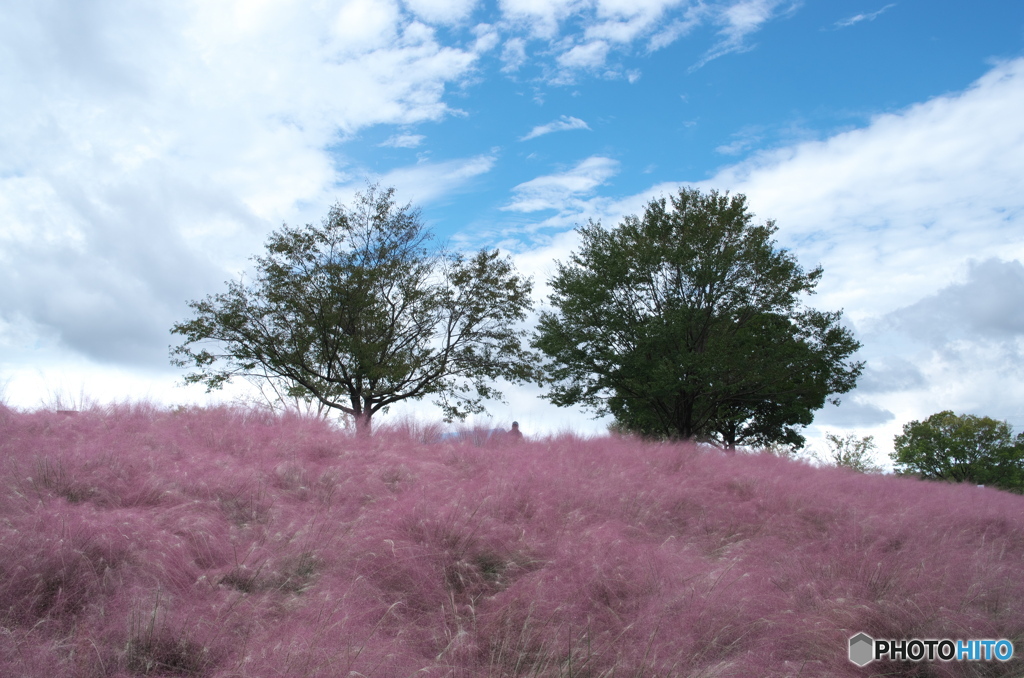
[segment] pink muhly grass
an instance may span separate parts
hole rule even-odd
[[[1009,638],[1024,653],[1024,498],[993,490],[821,469],[767,455],[728,455],[695,446],[645,443],[622,437],[587,439],[565,436],[523,442],[475,437],[440,443],[436,430],[405,423],[361,439],[315,419],[233,408],[164,410],[150,405],[123,405],[71,414],[3,410],[0,419],[0,675],[39,676],[584,676],[704,676],[1019,675],[1022,664],[881,662],[860,670],[847,660],[847,639],[861,630],[877,638]]]

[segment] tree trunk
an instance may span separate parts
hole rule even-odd
[[[355,422],[357,435],[363,437],[369,437],[371,433],[371,419],[372,413],[367,403],[364,403],[362,397],[356,393],[351,396],[353,418]]]
[[[354,416],[357,435],[363,437],[369,437],[371,433],[371,415],[369,411],[364,411],[355,415]]]
[[[723,440],[727,454],[734,455],[736,450],[736,440],[738,429],[738,424],[734,422],[727,423],[723,432]]]

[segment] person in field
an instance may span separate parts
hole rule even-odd
[[[517,440],[523,440],[523,435],[519,428],[518,422],[514,421],[511,426],[511,428],[508,433],[510,439]]]

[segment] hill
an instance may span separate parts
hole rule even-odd
[[[168,411],[144,405],[126,405],[77,413],[0,411],[0,675],[11,676],[614,676],[1021,676],[1024,633],[1024,497],[993,490],[823,469],[766,455],[729,455],[688,445],[645,443],[626,438],[422,442],[417,432],[397,427],[362,440],[319,421],[227,408]],[[861,670],[847,660],[847,639],[860,631],[877,638],[1010,638],[1019,653],[1011,662],[875,662]]]

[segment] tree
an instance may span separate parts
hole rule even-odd
[[[891,456],[897,471],[918,473],[923,478],[990,485],[1019,492],[1024,490],[1024,433],[1013,436],[1010,424],[989,418],[970,415],[957,415],[950,411],[942,411],[922,421],[912,421],[904,425],[903,433],[894,437],[894,450]]]
[[[802,306],[800,297],[812,293],[823,271],[819,267],[805,273],[791,254],[774,246],[775,222],[755,226],[743,195],[732,196],[683,188],[669,200],[652,200],[641,218],[629,215],[612,231],[592,222],[579,229],[582,245],[551,279],[553,312],[543,312],[533,344],[549,357],[546,368],[553,385],[546,397],[560,406],[581,404],[615,417],[618,428],[650,436],[714,441],[731,449],[738,445],[804,444],[798,428],[812,422],[813,411],[853,388],[863,365],[848,359],[861,346],[840,323],[842,312],[822,312]]]
[[[872,435],[860,438],[853,434],[849,434],[843,437],[830,433],[825,436],[828,450],[824,457],[821,461],[832,466],[847,468],[863,473],[878,473],[884,470],[873,462],[872,455],[876,448]]]
[[[171,351],[174,365],[199,368],[185,377],[186,383],[205,383],[209,392],[236,376],[279,382],[287,395],[309,398],[354,417],[359,431],[369,432],[372,415],[399,401],[434,396],[448,420],[484,410],[482,400],[502,397],[493,382],[500,377],[514,382],[537,379],[536,358],[520,344],[525,332],[517,327],[531,307],[531,281],[518,275],[509,259],[484,249],[469,258],[430,247],[431,236],[421,224],[419,210],[395,205],[392,189],[373,187],[357,197],[352,208],[335,204],[320,226],[285,227],[269,236],[266,256],[255,257],[255,276],[251,283],[228,282],[228,291],[188,304],[197,313],[192,320],[174,325],[172,331],[186,340]]]

